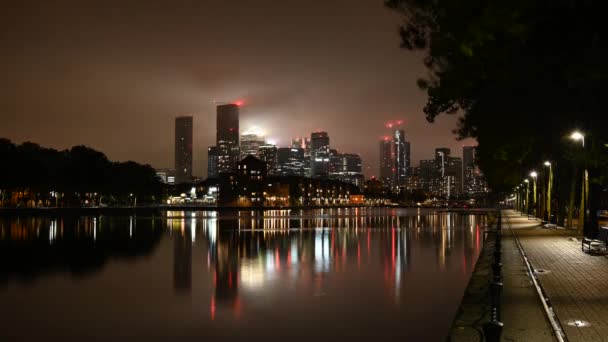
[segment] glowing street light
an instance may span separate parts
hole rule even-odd
[[[537,181],[536,183],[537,177],[538,175],[536,171],[532,171],[531,173],[530,171],[530,177],[532,177],[533,181],[533,203],[535,212],[535,216],[537,212],[537,207],[536,209],[537,203],[537,190],[536,192],[537,186]]]
[[[585,138],[584,134],[579,131],[574,131],[570,136],[571,139],[577,141],[581,141],[582,143],[583,148],[584,148],[585,142]]]
[[[526,186],[525,197],[524,204],[526,213],[529,214],[529,181],[528,179],[524,179],[524,182]]]
[[[579,212],[579,218],[578,229],[582,232],[582,225],[585,220],[585,207],[588,201],[587,197],[588,195],[588,172],[585,164],[582,182],[582,189],[580,205]],[[583,149],[585,148],[585,135],[579,131],[574,131],[570,136],[570,138],[576,141],[581,141]]]
[[[545,160],[544,165],[549,168],[549,176],[547,182],[546,193],[545,198],[546,200],[544,216],[544,221],[545,221],[549,222],[551,218],[551,195],[553,179],[552,165],[550,161],[546,161]]]

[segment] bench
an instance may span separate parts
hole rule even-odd
[[[597,235],[597,238],[593,238],[583,237],[581,247],[582,251],[585,252],[585,247],[590,254],[592,252],[606,250],[608,245],[608,227],[600,227],[599,231]]]

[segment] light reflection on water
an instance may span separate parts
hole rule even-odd
[[[167,212],[161,217],[4,218],[0,220],[0,300],[4,303],[0,318],[9,326],[0,335],[13,339],[33,339],[44,336],[113,339],[146,338],[197,338],[212,337],[218,340],[244,340],[272,336],[278,338],[372,337],[377,339],[401,337],[429,340],[444,340],[482,244],[485,217],[419,210],[375,209],[328,210],[275,210],[263,212]],[[37,330],[18,329],[33,321],[46,328],[44,335]],[[95,329],[95,317],[102,320],[108,329]],[[70,323],[70,318],[79,320],[77,328]],[[55,317],[52,325],[42,317]]]

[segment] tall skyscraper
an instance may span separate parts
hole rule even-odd
[[[436,148],[435,151],[435,158],[437,171],[439,175],[441,178],[445,177],[445,174],[447,166],[448,161],[448,157],[450,157],[451,151],[449,148]]]
[[[311,135],[311,170],[312,176],[324,176],[329,174],[330,160],[330,152],[329,137],[327,132],[313,132]]]
[[[175,161],[176,183],[192,182],[192,165],[193,143],[193,116],[181,116],[175,118],[175,148],[174,155]]]
[[[312,177],[311,168],[311,143],[310,138],[306,137],[300,137],[292,139],[291,148],[299,148],[303,149],[304,157],[304,176],[308,177]]]
[[[218,149],[218,165],[217,167],[218,173],[223,173],[230,172],[236,169],[236,164],[238,161],[240,156],[239,139],[239,106],[236,104],[227,104],[217,106],[216,135],[216,145]]]
[[[459,157],[448,157],[448,160],[446,168],[445,177],[444,184],[445,182],[445,196],[450,197],[459,196],[462,192],[462,159]]]
[[[407,178],[410,166],[410,146],[409,142],[405,141],[405,135],[404,130],[396,129],[393,134],[393,146],[394,170],[394,184],[397,186],[405,186],[407,182]]]
[[[394,162],[393,155],[392,142],[389,137],[384,137],[379,143],[379,154],[380,158],[379,163],[380,166],[379,171],[379,179],[386,185],[392,186],[394,178]]]
[[[462,165],[463,181],[463,192],[469,194],[474,192],[476,171],[475,155],[476,153],[476,146],[463,146],[463,161]]]

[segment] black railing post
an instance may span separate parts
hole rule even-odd
[[[483,326],[485,341],[492,342],[499,342],[502,334],[503,324],[500,320],[501,316],[500,307],[501,309],[501,295],[503,286],[502,279],[502,265],[501,261],[502,253],[502,221],[501,213],[499,209],[497,217],[496,230],[495,249],[493,253],[494,260],[491,266],[492,267],[493,279],[489,286],[490,304],[490,321],[485,323]]]

